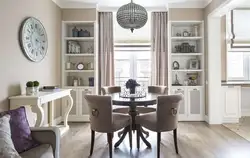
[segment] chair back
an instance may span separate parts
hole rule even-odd
[[[107,133],[111,131],[112,131],[112,101],[111,96],[90,95],[85,95],[85,98],[87,102],[89,108],[89,112],[91,129],[97,132],[100,132]]]
[[[157,112],[156,110],[157,116],[157,128],[159,131],[160,132],[169,131],[173,130],[177,128],[178,118],[179,108],[180,102],[183,98],[183,95],[181,94],[175,94],[177,95],[173,95],[159,96],[157,98]]]
[[[167,86],[148,86],[148,92],[150,93],[163,94],[167,94],[168,89]]]
[[[105,86],[101,88],[102,93],[103,95],[115,93],[120,93],[121,91],[121,87],[119,86]]]

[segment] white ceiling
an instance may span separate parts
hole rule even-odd
[[[99,8],[100,10],[104,9],[112,8],[114,9],[119,7],[130,2],[130,0],[52,0],[56,3],[62,8]],[[175,8],[203,8],[213,0],[133,0],[135,4],[136,3],[139,4],[147,8],[168,8],[166,7]]]

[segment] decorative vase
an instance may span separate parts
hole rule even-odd
[[[35,90],[34,87],[26,87],[26,95],[34,95]]]
[[[77,30],[76,25],[72,30],[72,36],[74,37],[78,37],[78,28]]]
[[[38,94],[39,92],[39,86],[35,87],[34,88],[34,94]]]
[[[130,94],[135,94],[135,87],[128,89],[130,90]]]
[[[89,77],[89,86],[94,86],[94,77]]]

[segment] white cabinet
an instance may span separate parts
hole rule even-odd
[[[171,88],[171,94],[176,94],[180,93],[183,94],[183,101],[181,101],[179,111],[179,121],[203,121],[204,119],[204,97],[203,88],[201,87],[180,87],[176,88],[175,87]]]
[[[95,94],[94,89],[95,88],[86,88],[82,89],[83,88],[79,89],[72,89],[71,93],[73,100],[73,106],[69,114],[69,118],[68,119],[69,122],[88,122],[89,120],[89,112],[87,103],[84,97],[87,94]],[[64,105],[66,105],[66,103],[64,100]]]
[[[223,112],[222,110],[223,116],[223,123],[238,123],[239,119],[241,116],[241,87],[239,86],[223,86],[222,89],[222,98]]]

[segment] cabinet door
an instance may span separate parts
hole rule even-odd
[[[73,90],[75,89],[71,90],[71,96],[73,100],[73,106],[69,114],[70,116],[74,116],[78,115],[78,111],[77,113],[78,109],[77,111],[78,97],[77,98],[78,93],[77,90]],[[68,103],[67,100],[65,100],[65,107]]]
[[[227,118],[232,120],[235,119],[235,120],[239,119],[241,110],[241,88],[236,86],[227,87],[223,87],[223,92],[224,94],[222,95],[224,100],[223,99],[224,109],[223,107],[224,118],[225,122],[226,122],[230,123],[227,120]]]
[[[80,90],[79,96],[80,98],[80,107],[79,105],[80,110],[79,108],[80,115],[89,115],[89,110],[86,99],[84,97],[85,95],[90,94],[94,94],[94,89],[90,88],[88,88]]]
[[[180,102],[179,113],[179,120],[182,121],[186,120],[187,114],[187,109],[185,95],[186,95],[185,90],[184,88],[173,88],[171,91],[172,94],[183,94],[183,98],[184,97],[182,101]]]
[[[203,100],[203,95],[202,88],[188,88],[188,115],[189,119],[195,121],[199,121],[204,120],[204,114],[203,109],[204,109],[203,105],[204,107]]]

